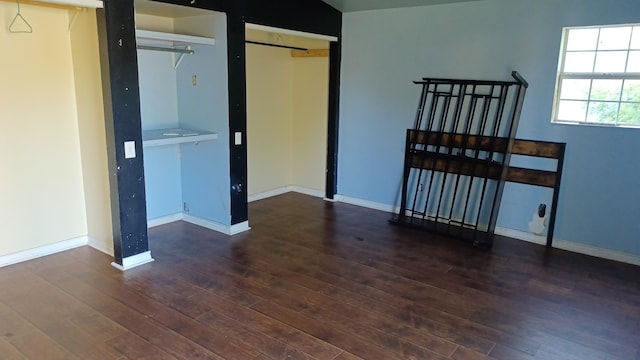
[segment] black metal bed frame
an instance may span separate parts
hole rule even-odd
[[[425,78],[414,83],[423,86],[413,129],[407,129],[400,211],[391,219],[392,223],[424,229],[468,240],[478,247],[491,248],[503,187],[508,175],[508,166],[526,90],[528,83],[515,71],[511,74],[515,81],[498,81]]]

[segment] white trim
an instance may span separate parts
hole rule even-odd
[[[154,260],[151,256],[151,251],[147,251],[142,253],[138,254],[122,259],[122,265],[112,261],[111,265],[120,270],[125,271],[138,266],[152,262]]]
[[[399,206],[386,204],[357,198],[350,197],[343,195],[334,195],[334,201],[346,203],[354,205],[368,208],[382,211],[392,213],[397,213],[401,210]]]
[[[291,35],[296,36],[316,39],[335,42],[338,41],[338,38],[334,36],[312,33],[280,28],[262,25],[250,23],[245,24],[246,29],[260,30],[261,31],[279,33],[285,35]]]
[[[182,220],[193,224],[207,228],[214,231],[222,233],[228,235],[233,235],[237,233],[245,231],[250,229],[248,225],[248,221],[241,223],[233,225],[227,225],[212,221],[196,217],[182,213]]]
[[[518,230],[501,227],[496,226],[495,230],[495,234],[508,237],[515,239],[533,243],[541,245],[546,245],[546,236],[540,235]]]
[[[553,238],[552,247],[568,251],[601,258],[611,260],[627,263],[635,265],[640,265],[640,256],[603,248],[566,240]],[[496,227],[495,232],[496,234],[541,245],[546,245],[546,236],[539,235],[523,231],[500,227]]]
[[[249,223],[248,221],[244,221],[244,222],[236,224],[230,226],[229,231],[229,235],[233,235],[250,230]]]
[[[35,1],[46,3],[69,6],[84,8],[103,8],[103,2],[96,0],[37,0]]]
[[[299,186],[293,185],[291,185],[286,187],[290,190],[288,191],[290,191],[307,195],[315,197],[322,198],[325,196],[324,191],[315,189],[307,188]]]
[[[105,254],[112,256],[114,256],[113,247],[113,243],[111,240],[111,246],[107,245],[103,242],[96,239],[92,237],[88,237],[88,241],[87,245]]]
[[[261,200],[267,198],[284,194],[288,192],[289,192],[288,187],[284,186],[286,187],[283,187],[267,191],[250,195],[248,197],[248,202],[251,202]]]
[[[183,213],[176,213],[165,216],[148,220],[147,221],[147,227],[150,228],[162,225],[181,220],[183,220]]]
[[[295,185],[289,185],[274,189],[259,193],[253,194],[248,196],[248,202],[252,202],[284,194],[290,192],[294,192],[316,197],[320,198],[324,198],[324,192],[321,190],[307,188]]]
[[[560,239],[554,239],[553,246],[555,248],[592,256],[640,266],[640,255],[635,255],[617,251],[593,246],[589,245]]]
[[[148,228],[150,228],[178,221],[183,221],[207,228],[214,231],[228,235],[232,235],[250,230],[249,223],[248,221],[232,225],[227,225],[220,223],[200,218],[184,213],[175,213],[163,217],[147,220]]]
[[[49,255],[60,252],[87,245],[89,237],[85,236],[75,238],[31,249],[7,255],[0,256],[0,267],[2,267],[18,263]]]

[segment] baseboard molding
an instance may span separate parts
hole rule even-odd
[[[343,195],[335,195],[334,198],[335,201],[363,207],[381,211],[392,213],[397,213],[400,211],[400,207],[398,206],[381,203],[350,197]]]
[[[98,240],[92,237],[88,237],[88,241],[87,245],[105,254],[112,256],[114,256],[113,246],[113,242],[111,242],[111,246],[109,246]]]
[[[259,193],[248,196],[248,202],[252,202],[284,194],[290,192],[294,192],[308,195],[316,197],[323,198],[325,194],[320,190],[312,189],[294,185],[286,186],[264,192]]]
[[[88,244],[89,238],[86,236],[79,237],[51,244],[3,256],[0,256],[0,267],[6,266],[26,261],[45,256],[64,251],[83,246]]]
[[[546,236],[534,234],[532,233],[496,226],[495,230],[495,234],[520,240],[546,246]]]
[[[196,217],[186,214],[182,214],[182,220],[193,224],[207,228],[214,231],[222,233],[228,235],[233,235],[250,229],[248,225],[248,221],[239,224],[233,225],[227,225],[212,221]]]
[[[601,258],[640,266],[640,256],[602,248],[570,241],[554,238],[552,247],[564,250],[582,254]],[[396,214],[399,212],[399,206],[390,205],[341,195],[335,195],[333,200],[340,202]],[[546,244],[546,236],[539,235],[527,232],[501,227],[496,227],[495,232],[496,234],[512,238],[518,240],[525,241],[545,246]]]
[[[147,251],[142,253],[138,254],[122,259],[122,265],[115,262],[110,263],[112,266],[122,271],[124,271],[155,261],[151,256],[151,251]]]
[[[169,223],[181,220],[183,220],[183,213],[176,213],[158,218],[151,219],[147,221],[147,228],[151,228]]]
[[[247,231],[251,229],[249,226],[249,222],[248,221],[244,221],[244,222],[236,224],[230,226],[229,233],[228,235],[233,235]]]
[[[640,256],[626,253],[579,243],[575,242],[557,239],[554,239],[553,243],[553,247],[556,248],[573,252],[616,261],[630,264],[640,266]]]

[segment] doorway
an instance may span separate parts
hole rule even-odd
[[[292,191],[324,198],[326,187],[325,181],[327,170],[327,139],[329,80],[329,48],[331,37],[247,24],[246,31],[247,118],[248,198],[249,202]]]

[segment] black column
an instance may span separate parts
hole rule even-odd
[[[327,141],[327,165],[325,197],[332,200],[337,192],[337,177],[338,143],[339,115],[340,83],[341,44],[341,42],[330,42],[329,73],[329,87]]]
[[[104,0],[104,9],[98,11],[98,24],[105,113],[109,173],[114,241],[114,252],[115,262],[122,265],[122,259],[148,251],[148,242],[142,141],[139,91],[135,37],[135,17],[133,0]],[[135,142],[135,157],[126,160],[124,146],[129,141]]]
[[[244,1],[239,0],[234,2],[227,14],[228,74],[229,108],[230,163],[231,195],[231,225],[237,224],[248,220],[247,191],[247,137],[246,133],[247,127],[246,102],[246,55],[245,40]],[[236,132],[241,134],[240,144],[236,140]]]

